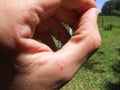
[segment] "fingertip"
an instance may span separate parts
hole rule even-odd
[[[92,8],[87,11],[92,15],[96,16],[97,18],[98,14],[98,9],[96,8]]]

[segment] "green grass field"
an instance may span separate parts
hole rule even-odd
[[[60,90],[120,90],[120,17],[110,16],[100,16],[98,20],[98,23],[100,32],[102,39],[102,44],[100,48],[89,60],[80,70],[72,80],[71,82],[70,82]],[[101,29],[102,23],[102,18],[104,18],[104,26],[108,26],[106,25],[111,24],[113,25],[113,30],[111,31],[104,31],[102,27]]]

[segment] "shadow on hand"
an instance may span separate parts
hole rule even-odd
[[[14,78],[18,71],[17,70],[14,66],[14,64],[15,52],[11,50],[10,50],[7,48],[1,47],[0,45],[0,90],[9,90],[9,88],[11,85],[14,79]]]

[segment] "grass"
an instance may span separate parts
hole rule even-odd
[[[110,16],[100,16],[98,20],[98,21],[100,32],[102,39],[102,44],[100,48],[89,60],[80,70],[72,80],[60,90],[120,90],[120,22],[120,17]],[[114,26],[112,31],[104,31],[101,27],[101,21],[103,17],[104,19],[104,26],[109,25],[107,24],[112,24]]]

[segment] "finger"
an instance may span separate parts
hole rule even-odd
[[[92,8],[97,8],[95,1],[96,0],[77,0],[81,2],[81,6],[80,4],[79,7],[75,10],[81,15],[89,9]],[[86,6],[86,7],[85,8],[85,6]]]
[[[73,0],[75,1],[71,0],[67,1],[68,0],[64,0],[64,2],[62,6],[67,8],[70,9],[75,9],[79,8],[80,11],[84,9],[85,10],[87,10],[91,8],[96,8],[95,0]]]
[[[19,52],[26,53],[32,53],[32,54],[40,52],[52,52],[52,51],[48,46],[33,39],[29,38],[21,38],[18,42],[19,46],[18,47],[19,49],[20,47]]]
[[[97,26],[97,10],[95,8],[91,8],[93,9],[89,9],[86,13],[85,12],[81,18],[79,23],[78,26],[79,27],[75,33],[75,37],[74,35],[64,47],[63,45],[63,48],[57,52],[55,53],[61,56],[59,57],[63,57],[64,58],[60,61],[65,63],[63,64],[68,66],[67,67],[69,67],[69,71],[67,68],[65,69],[68,70],[68,73],[72,73],[76,74],[75,73],[86,60],[89,56],[89,54],[94,52],[99,47],[100,43],[100,38]],[[67,57],[67,61],[66,59]],[[74,66],[74,70],[73,68]]]
[[[46,0],[42,1],[44,0],[34,0],[33,3],[35,3],[36,6],[35,7],[36,12],[37,12],[42,20],[48,18],[53,15],[54,15],[54,10],[55,12],[57,8],[58,9],[61,5],[64,0],[48,0],[50,1]]]
[[[35,39],[42,42],[43,43],[47,45],[54,51],[58,50],[57,49],[52,37],[50,33],[48,32],[50,31],[42,32],[37,31],[34,36]]]
[[[69,40],[71,36],[70,35],[66,29],[63,25],[63,24],[60,23],[62,22],[57,19],[53,17],[47,19],[46,20],[41,22],[38,27],[37,29],[40,33],[41,32],[49,31],[50,33],[51,34],[57,39],[61,41],[62,44],[64,44]]]
[[[74,30],[75,28],[76,23],[80,16],[79,15],[75,10],[71,10],[66,8],[60,8],[56,13],[57,18],[61,21],[67,24]]]
[[[51,27],[49,25],[50,18],[47,19],[42,21],[41,21],[36,28],[36,32],[44,32],[52,30],[51,29]]]

